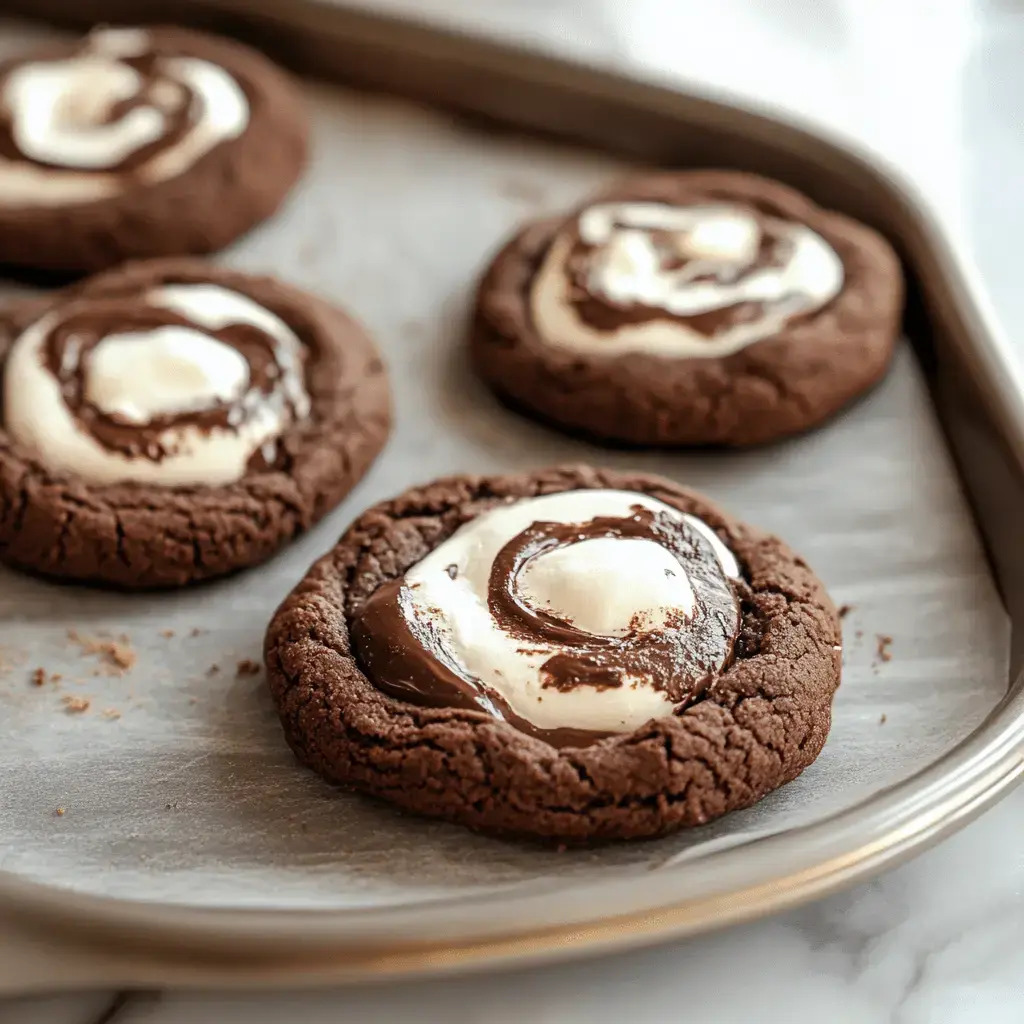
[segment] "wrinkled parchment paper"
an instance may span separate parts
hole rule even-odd
[[[141,597],[49,584],[0,569],[0,868],[33,879],[98,894],[209,905],[342,908],[411,902],[535,880],[650,867],[693,852],[695,842],[722,848],[740,831],[784,828],[821,817],[926,766],[972,730],[1006,690],[1008,627],[914,359],[905,348],[886,383],[849,413],[814,435],[752,454],[700,455],[609,453],[560,436],[502,409],[469,373],[460,347],[471,284],[503,237],[524,218],[559,210],[623,169],[605,159],[543,143],[476,133],[437,114],[392,101],[309,87],[316,125],[315,167],[281,214],[222,257],[232,267],[271,272],[350,306],[377,336],[391,368],[398,425],[384,456],[342,508],[271,564],[226,581],[179,593]],[[335,791],[297,765],[284,744],[261,674],[237,673],[238,662],[259,658],[264,624],[282,597],[363,506],[432,476],[459,471],[501,472],[578,459],[655,471],[706,491],[738,515],[787,537],[821,575],[838,602],[853,605],[845,619],[845,668],[831,738],[819,761],[798,780],[751,809],[701,831],[653,843],[562,853],[488,839]],[[28,36],[6,32],[2,45],[11,48]],[[32,684],[36,667],[48,675],[42,686]]]

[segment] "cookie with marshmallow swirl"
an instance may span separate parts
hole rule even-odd
[[[900,263],[888,243],[871,228],[820,207],[788,187],[753,175],[720,171],[657,173],[623,182],[569,215],[527,225],[501,250],[481,281],[469,347],[481,377],[508,403],[546,422],[605,441],[646,446],[752,445],[798,433],[822,423],[880,380],[890,363],[900,329],[903,289]]]
[[[838,615],[818,579],[781,541],[738,522],[697,494],[659,477],[575,466],[505,477],[454,477],[412,490],[363,514],[284,602],[268,628],[265,650],[268,676],[288,741],[302,761],[328,779],[418,811],[487,831],[573,840],[650,836],[701,823],[747,805],[795,777],[815,759],[829,733],[831,700],[839,681],[841,645]]]
[[[383,446],[389,430],[390,402],[384,366],[367,333],[340,309],[271,278],[251,276],[186,259],[139,262],[93,277],[48,299],[21,301],[0,314],[0,559],[51,576],[128,587],[174,586],[210,578],[261,562],[335,506],[358,481]]]
[[[301,98],[291,79],[260,55],[234,42],[179,28],[102,28],[73,43],[56,44],[0,64],[0,263],[61,272],[93,272],[130,258],[208,253],[224,247],[275,211],[306,165],[308,128]]]

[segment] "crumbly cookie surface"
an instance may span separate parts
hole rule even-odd
[[[404,808],[489,832],[576,841],[653,836],[700,824],[750,804],[800,774],[818,755],[829,731],[832,698],[839,681],[841,644],[838,616],[820,581],[782,541],[737,522],[700,496],[660,477],[568,466],[514,477],[448,477],[367,510],[285,600],[269,625],[265,648],[270,684],[289,744],[302,762],[332,782],[391,801]],[[508,501],[584,488],[632,489],[704,520],[735,554],[743,570],[741,620],[734,659],[703,697],[678,713],[582,747],[556,747],[478,711],[418,706],[386,695],[366,677],[353,651],[349,624],[373,592],[409,569],[476,515]]]

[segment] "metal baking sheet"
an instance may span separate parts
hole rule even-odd
[[[10,910],[167,944],[230,943],[281,958],[297,941],[339,951],[367,943],[394,950],[406,943],[462,944],[573,926],[584,945],[585,924],[710,895],[726,898],[803,866],[845,877],[835,858],[878,834],[891,857],[951,825],[1019,772],[1019,709],[1010,708],[1010,622],[933,401],[953,348],[937,349],[934,325],[913,317],[890,376],[873,393],[824,429],[784,444],[740,454],[612,453],[562,436],[507,411],[471,376],[461,346],[473,283],[498,244],[523,220],[560,211],[637,164],[564,144],[470,127],[459,117],[398,100],[311,82],[307,90],[315,126],[314,166],[280,215],[223,255],[223,262],[243,270],[270,272],[350,307],[376,335],[389,364],[397,412],[396,432],[380,461],[340,509],[270,564],[219,583],[162,595],[129,595],[52,584],[0,568],[0,893]],[[284,744],[262,675],[245,662],[259,659],[263,629],[277,603],[362,507],[446,472],[508,472],[576,459],[657,472],[705,491],[738,515],[791,540],[845,606],[843,675],[830,741],[812,769],[758,805],[707,827],[659,841],[563,852],[485,838],[332,789],[298,765]],[[932,265],[932,288],[959,302],[944,319],[975,374],[958,373],[960,399],[969,385],[983,392],[999,359],[968,300]],[[823,145],[815,171],[819,185],[853,212],[902,209],[892,194],[874,203],[850,183],[842,154]],[[999,393],[986,406],[1003,433],[970,495],[976,506],[1020,451],[1009,398]],[[744,136],[724,130],[729,146],[702,143],[701,162],[727,152],[736,165],[764,171],[779,163],[744,155]],[[14,52],[49,33],[15,24],[2,31],[2,52]],[[957,435],[964,445],[997,429],[975,407]],[[584,93],[548,85],[563,119]],[[723,903],[691,929],[742,916],[743,908]],[[909,227],[900,242],[926,263],[930,251]],[[654,926],[594,940],[620,945]],[[168,969],[120,979],[151,982],[175,976]],[[815,177],[790,154],[795,181]],[[322,974],[340,978],[344,962],[335,958]],[[814,889],[790,885],[790,899]],[[773,904],[763,893],[749,907]]]

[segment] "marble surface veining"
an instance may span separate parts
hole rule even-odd
[[[1024,1019],[1024,789],[937,848],[871,882],[776,918],[694,940],[574,965],[468,978],[321,992],[266,995],[138,994],[118,1002],[111,1019],[129,1024],[385,1021],[503,1022],[724,1021],[932,1024],[1010,1024]],[[906,170],[925,192],[960,245],[970,250],[1009,335],[1024,338],[1024,291],[1018,285],[1017,241],[1024,229],[1022,105],[1024,101],[1024,5],[1015,0],[656,0],[424,0],[378,0],[376,4],[517,36],[537,45],[645,74],[693,81],[755,101],[781,104],[798,115],[860,138]],[[88,1024],[108,1015],[115,992],[0,1003],[2,1024]]]

